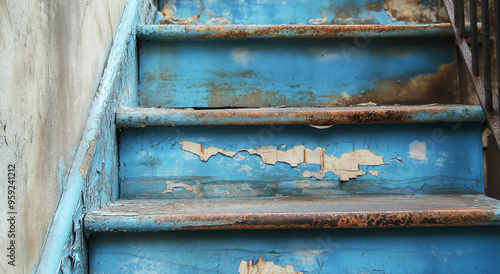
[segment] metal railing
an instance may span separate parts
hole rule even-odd
[[[465,0],[443,0],[449,17],[454,30],[457,43],[470,75],[481,105],[485,114],[486,119],[498,146],[500,145],[499,105],[500,107],[499,96],[493,91],[492,78],[492,52],[490,32],[490,9],[488,0],[469,0],[470,32],[466,33],[465,24],[466,19],[465,14]],[[494,21],[495,35],[494,40],[496,48],[496,53],[500,53],[500,38],[500,16],[495,16],[500,14],[500,0],[494,0]],[[479,55],[479,35],[477,7],[479,1],[481,5],[481,14],[482,56]],[[497,87],[500,87],[500,70],[496,69]],[[500,58],[496,58],[496,68],[500,67]],[[470,38],[470,45],[466,39]],[[482,59],[482,65],[479,63]]]

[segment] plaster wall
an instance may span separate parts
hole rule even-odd
[[[104,62],[123,9],[124,0],[47,1],[41,0],[26,1],[0,0],[0,234],[0,273],[30,273],[37,261],[63,185],[82,132],[83,126],[103,68]],[[15,238],[8,238],[9,224],[7,218],[8,165],[15,165]],[[15,240],[15,266],[9,265],[8,249],[11,240]]]

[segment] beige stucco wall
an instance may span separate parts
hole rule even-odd
[[[0,0],[0,234],[0,273],[30,273],[38,259],[48,227],[54,213],[60,191],[60,182],[70,166],[73,153],[77,146],[92,99],[98,83],[106,55],[123,9],[124,0],[94,0],[74,1],[58,0],[54,1],[40,0],[30,1]],[[16,255],[15,268],[7,264],[7,197],[7,167],[10,163],[16,165]],[[60,170],[61,166],[65,166],[61,174]]]

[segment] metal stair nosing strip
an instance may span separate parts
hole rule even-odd
[[[426,37],[453,37],[453,30],[450,23],[442,23],[440,24],[406,25],[142,25],[137,27],[137,37],[142,40],[161,40],[184,39],[236,39],[269,38],[375,38]]]
[[[480,106],[456,105],[429,105],[425,106],[404,106],[382,107],[347,107],[325,108],[263,108],[241,109],[208,109],[202,110],[184,109],[142,108],[119,109],[116,114],[116,126],[122,128],[129,127],[158,126],[193,125],[254,125],[277,124],[314,124],[318,125],[335,124],[391,123],[415,123],[438,122],[480,122],[484,121],[484,115]]]
[[[87,214],[84,221],[86,234],[105,232],[134,232],[180,230],[216,230],[239,229],[300,229],[323,228],[377,228],[475,226],[500,225],[500,204],[497,200],[481,195],[450,195],[356,195],[329,197],[277,197],[254,199],[181,199],[159,200],[118,200],[113,204]]]

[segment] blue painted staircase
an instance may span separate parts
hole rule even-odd
[[[79,262],[89,273],[495,273],[500,268],[500,202],[484,195],[483,155],[481,134],[484,115],[481,106],[464,104],[460,70],[453,28],[449,23],[413,24],[397,19],[394,10],[387,10],[388,1],[369,0],[205,1],[178,0],[157,2],[158,11],[154,20],[137,21],[131,34],[130,60],[121,64],[128,73],[120,81],[121,97],[117,97],[114,123],[109,125],[112,151],[104,159],[98,173],[108,170],[104,165],[111,164],[113,183],[94,178],[82,200],[91,203],[79,214],[85,237],[80,245],[88,245],[88,257]],[[427,13],[438,12],[437,3],[423,0],[416,7]],[[156,11],[155,7],[146,5],[142,12]],[[100,166],[96,157],[91,165]]]

